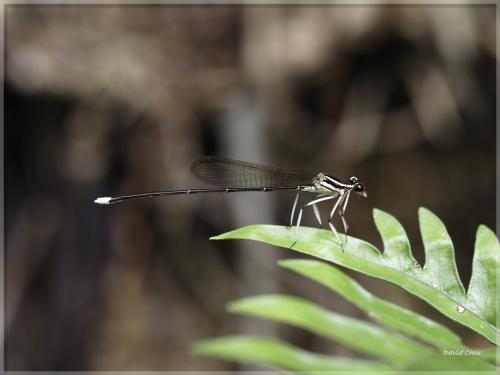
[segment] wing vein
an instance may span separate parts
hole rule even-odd
[[[215,157],[205,157],[194,162],[191,167],[192,173],[206,183],[218,187],[241,188],[253,188],[276,187],[311,185],[315,175],[311,173],[291,170],[281,169],[257,164],[253,163]]]

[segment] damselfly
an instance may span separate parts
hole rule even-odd
[[[309,173],[275,168],[242,161],[212,157],[205,157],[194,162],[191,167],[192,173],[203,181],[216,188],[198,188],[151,192],[113,197],[101,197],[96,199],[95,203],[105,205],[117,203],[135,199],[184,194],[220,192],[270,191],[283,190],[293,190],[297,191],[290,218],[290,227],[294,224],[295,213],[299,199],[300,192],[316,193],[315,199],[301,206],[295,224],[298,229],[301,222],[304,208],[311,207],[318,222],[322,227],[322,220],[317,205],[318,203],[336,199],[328,219],[328,225],[338,240],[341,241],[338,233],[332,222],[335,214],[338,210],[346,235],[348,230],[348,226],[344,216],[351,192],[360,197],[367,197],[367,193],[362,183],[354,176],[345,182],[324,173],[313,174]]]

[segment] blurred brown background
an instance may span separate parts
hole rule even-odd
[[[328,172],[343,179],[358,174],[368,188],[369,200],[352,199],[347,213],[351,234],[381,245],[370,214],[375,206],[396,216],[406,227],[418,260],[424,261],[417,220],[417,208],[423,205],[442,217],[456,245],[456,257],[464,284],[468,284],[476,228],[481,222],[495,229],[495,6],[88,6],[10,5],[5,8],[5,218],[6,256],[5,359],[8,370],[223,370],[240,368],[232,364],[193,357],[189,347],[197,340],[224,334],[245,333],[273,335],[310,350],[341,355],[356,354],[303,331],[228,314],[223,304],[242,296],[278,292],[302,295],[336,311],[360,318],[364,315],[341,298],[276,266],[275,260],[297,254],[253,243],[208,241],[210,236],[252,223],[288,224],[294,193],[260,193],[182,196],[101,207],[92,203],[96,197],[163,189],[204,186],[189,174],[190,163],[202,155],[216,155],[296,169]],[[469,345],[486,345],[475,334],[450,322],[397,287],[350,273],[376,294],[440,320],[457,330]],[[304,225],[315,225],[312,212],[306,212]]]

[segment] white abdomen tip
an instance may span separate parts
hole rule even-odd
[[[98,204],[105,205],[109,204],[111,199],[111,197],[99,197],[101,198],[97,198],[94,202]]]

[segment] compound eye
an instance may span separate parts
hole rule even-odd
[[[351,178],[350,176],[349,182],[352,184],[357,183],[359,180],[357,177],[353,176]]]
[[[362,184],[358,183],[354,186],[354,190],[358,192],[363,192],[364,190],[364,186]]]

